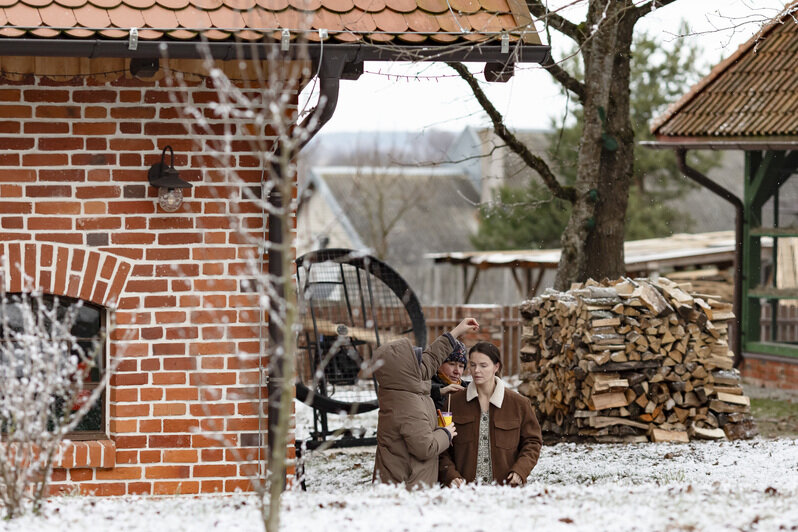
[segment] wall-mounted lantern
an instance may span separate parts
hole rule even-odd
[[[149,170],[148,175],[149,183],[158,189],[158,202],[161,208],[167,212],[174,212],[180,207],[183,201],[182,188],[191,188],[192,184],[180,179],[178,172],[174,167],[174,153],[172,147],[168,145],[163,148],[161,162],[153,165]],[[167,148],[171,154],[171,162],[169,166],[164,163],[165,155]]]

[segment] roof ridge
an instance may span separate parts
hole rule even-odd
[[[779,26],[784,23],[784,19],[790,16],[795,18],[793,10],[798,8],[798,0],[794,0],[785,6],[783,10],[774,18],[763,26],[747,41],[739,46],[735,52],[712,68],[709,74],[700,80],[694,85],[680,99],[673,103],[659,116],[652,120],[650,131],[653,135],[657,135],[657,131],[684,107],[692,101],[695,97],[712,84],[727,70],[736,63],[739,59]]]

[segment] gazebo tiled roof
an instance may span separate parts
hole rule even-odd
[[[501,33],[508,33],[511,40],[521,40],[528,44],[541,44],[527,7],[522,0],[0,0],[0,38],[51,39],[92,39],[121,40],[128,37],[130,28],[137,28],[140,40],[196,40],[201,37],[211,41],[280,39],[284,29],[290,30],[291,40],[301,36],[312,42],[325,39],[333,43],[369,42],[417,45],[421,44],[468,43],[495,40]]]
[[[712,137],[718,140],[737,138],[778,138],[798,136],[798,25],[794,15],[785,14],[791,9],[798,8],[798,3],[794,3],[781,17],[771,22],[729,57],[720,63],[702,80],[652,124],[652,131],[661,142],[680,138],[701,138]]]

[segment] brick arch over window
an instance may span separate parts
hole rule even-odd
[[[117,255],[92,249],[48,243],[12,242],[0,243],[0,280],[7,292],[17,292],[41,289],[44,293],[67,296],[91,302],[104,307],[115,307],[132,269],[131,263]]]

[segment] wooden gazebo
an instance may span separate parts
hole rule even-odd
[[[788,7],[780,17],[773,20],[728,58],[715,66],[711,72],[652,124],[652,130],[657,140],[646,144],[653,148],[667,148],[676,150],[683,173],[728,200],[737,211],[736,307],[740,328],[735,351],[739,361],[746,360],[746,366],[769,365],[768,374],[763,380],[776,381],[781,386],[798,387],[798,338],[778,321],[794,313],[792,307],[798,299],[798,280],[795,275],[795,257],[790,261],[778,250],[792,249],[790,255],[798,255],[798,180],[790,179],[798,170],[798,26]],[[686,151],[703,149],[744,151],[745,158],[744,193],[741,199],[686,164]],[[763,269],[761,242],[762,237],[773,237],[772,265]],[[769,306],[770,320],[768,336],[762,334],[762,311]]]

